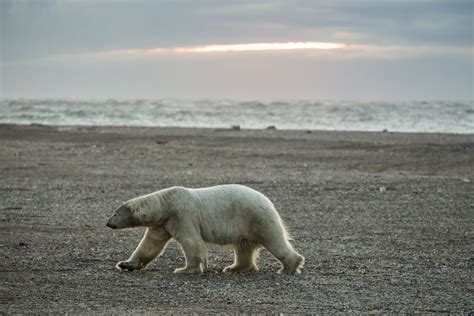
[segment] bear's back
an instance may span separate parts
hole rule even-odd
[[[235,184],[228,184],[224,185],[221,185],[204,188],[194,189],[189,189],[193,192],[207,205],[211,204],[215,204],[219,207],[223,207],[224,204],[231,206],[235,204],[240,208],[256,207],[258,206],[273,207],[273,205],[267,197],[261,193],[253,189],[243,185]]]

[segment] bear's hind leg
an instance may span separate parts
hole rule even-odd
[[[280,274],[300,274],[304,264],[304,257],[295,251],[289,242],[282,237],[272,239],[263,244],[266,249],[281,262],[282,268],[277,272]]]
[[[178,241],[182,249],[185,256],[186,262],[186,267],[175,269],[174,273],[199,274],[201,274],[207,266],[207,246],[203,240],[193,239],[189,239],[182,241]]]
[[[289,263],[283,263],[282,261],[283,267],[277,272],[280,274],[301,274],[301,271],[303,267],[305,260],[305,258],[301,255],[299,253],[295,252],[293,258],[294,259],[291,259]]]
[[[256,264],[256,259],[258,256],[261,245],[247,240],[239,242],[235,247],[234,252],[235,254],[234,263],[228,267],[224,268],[223,272],[243,272],[258,271],[258,268]]]

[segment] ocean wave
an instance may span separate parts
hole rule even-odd
[[[266,102],[258,100],[241,102],[230,100],[188,100],[166,99],[149,100],[145,99],[109,99],[105,100],[69,99],[2,99],[0,103],[0,123],[61,125],[162,126],[222,128],[237,124],[242,128],[264,128],[272,125],[280,129],[293,129],[359,131],[379,131],[384,130],[405,132],[474,133],[474,101],[432,101],[396,102],[327,101],[278,101]]]

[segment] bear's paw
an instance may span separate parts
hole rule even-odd
[[[116,268],[121,271],[128,271],[139,270],[143,267],[129,261],[121,261],[116,264]]]

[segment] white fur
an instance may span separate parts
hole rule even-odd
[[[193,189],[178,187],[173,187],[130,200],[124,203],[131,211],[132,222],[140,224],[133,226],[145,226],[149,228],[139,245],[130,258],[117,264],[118,269],[134,270],[143,268],[161,253],[170,239],[174,238],[180,245],[186,257],[186,267],[176,270],[175,273],[201,273],[207,266],[207,243],[232,246],[236,255],[234,264],[224,269],[224,271],[251,271],[258,270],[255,262],[260,248],[264,247],[272,253],[282,264],[282,268],[278,273],[299,273],[304,263],[304,258],[295,251],[288,240],[288,235],[280,217],[270,200],[262,194],[250,188],[240,185],[221,185],[207,188]],[[131,220],[118,217],[114,222],[119,229],[129,226],[120,226],[120,219],[126,222]]]

